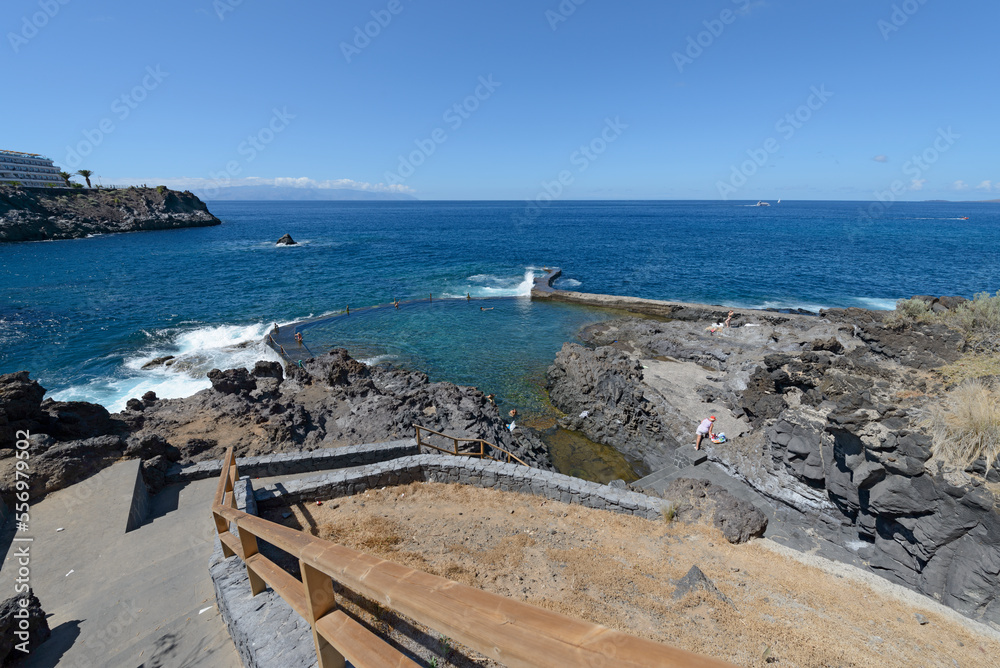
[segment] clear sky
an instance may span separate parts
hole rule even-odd
[[[898,199],[1000,199],[1000,151],[998,70],[1000,5],[996,0],[713,0],[700,2],[561,0],[363,0],[348,2],[233,0],[126,1],[122,0],[5,0],[0,7],[4,77],[2,148],[43,153],[65,168],[93,170],[103,183],[161,183],[198,189],[224,184],[289,183],[401,189],[423,199],[531,199],[547,190],[563,199],[870,199],[895,187]]]

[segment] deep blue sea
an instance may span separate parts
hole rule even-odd
[[[739,202],[666,202],[556,202],[528,216],[522,202],[215,202],[209,208],[225,222],[219,227],[99,236],[80,240],[0,245],[0,374],[27,368],[56,398],[94,400],[116,411],[130,398],[153,388],[161,397],[185,396],[209,385],[203,374],[211,368],[247,364],[271,354],[258,342],[270,326],[331,312],[435,295],[433,306],[366,310],[309,333],[311,343],[323,346],[344,345],[359,358],[393,361],[427,371],[433,379],[475,384],[512,404],[535,409],[539,398],[523,388],[538,385],[556,350],[584,324],[607,315],[585,308],[531,302],[526,297],[533,269],[560,265],[565,276],[557,285],[584,291],[751,307],[806,308],[853,306],[890,309],[898,298],[921,294],[961,294],[1000,290],[1000,204],[897,203],[876,220],[858,216],[863,204],[840,202],[789,202],[758,208]],[[141,370],[147,360],[171,353],[181,360],[170,369]],[[490,302],[438,302],[468,294],[475,298],[512,297]],[[276,248],[274,241],[288,232],[302,245]]]

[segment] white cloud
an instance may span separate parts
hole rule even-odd
[[[888,162],[888,157],[885,155],[880,155],[873,156],[873,160],[877,162],[884,163]]]
[[[953,189],[961,191],[967,190],[971,187],[962,180],[956,180],[952,185]]]
[[[203,190],[209,188],[244,186],[276,186],[326,190],[331,189],[343,189],[392,193],[415,193],[413,188],[400,184],[390,185],[357,181],[350,179],[336,179],[319,181],[308,177],[286,177],[268,178],[256,177],[232,178],[226,181],[204,178],[176,177],[178,178],[140,178],[118,179],[114,183],[160,185],[165,185],[173,189]]]
[[[982,190],[989,191],[993,189],[993,183],[989,180],[983,180],[980,184],[976,186],[976,189]],[[1000,183],[998,183],[996,187],[1000,188]]]
[[[921,190],[926,183],[926,179],[913,179],[911,182],[910,189],[916,191]]]

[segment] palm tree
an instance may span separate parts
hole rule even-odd
[[[91,188],[91,184],[90,177],[93,173],[92,170],[79,170],[75,173],[85,178],[88,188]]]
[[[69,179],[73,175],[65,171],[60,171],[59,176],[65,180],[66,187],[71,187]]]

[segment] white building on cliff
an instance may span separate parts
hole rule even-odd
[[[26,187],[44,187],[48,186],[65,187],[65,180],[58,175],[60,171],[51,160],[40,155],[6,150],[0,150],[0,184],[11,181],[15,181]]]

